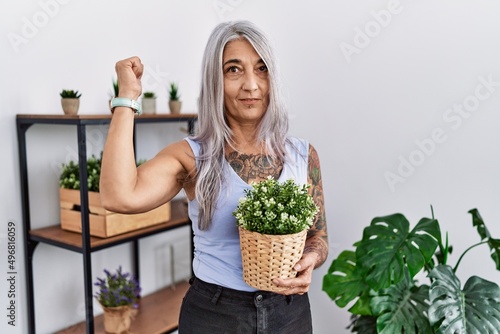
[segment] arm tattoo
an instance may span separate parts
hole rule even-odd
[[[315,268],[320,266],[326,259],[328,255],[328,240],[326,220],[324,204],[324,199],[322,181],[319,158],[317,152],[311,144],[309,147],[308,168],[308,181],[311,186],[308,190],[313,197],[315,202],[319,209],[312,226],[308,232],[307,240],[304,253],[315,252],[319,255]]]

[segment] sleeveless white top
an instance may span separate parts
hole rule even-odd
[[[241,179],[226,160],[223,167],[224,181],[216,205],[211,225],[208,230],[200,230],[198,226],[199,204],[195,199],[188,202],[188,211],[194,233],[194,250],[193,271],[196,277],[206,282],[241,291],[255,291],[256,289],[246,284],[243,279],[242,263],[238,229],[235,218],[231,213],[236,209],[239,199],[245,196],[244,190],[252,187]],[[278,181],[283,182],[291,178],[298,184],[306,184],[307,180],[309,143],[305,140],[289,136],[286,146],[286,159]],[[197,166],[200,149],[200,144],[186,137],[195,157]]]

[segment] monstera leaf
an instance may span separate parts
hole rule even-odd
[[[490,248],[491,252],[491,256],[494,261],[496,265],[496,269],[500,271],[500,239],[496,239],[492,238],[487,228],[486,227],[484,222],[477,209],[472,209],[468,211],[470,212],[473,218],[473,226],[475,226],[482,240],[486,240]]]
[[[407,267],[412,279],[432,257],[438,245],[441,235],[438,220],[423,217],[410,233],[409,228],[409,222],[401,213],[387,216],[374,218],[369,226],[364,229],[363,238],[356,250],[357,264],[366,269],[367,275],[365,279],[368,285],[376,291],[398,283],[404,278],[405,267]]]
[[[367,334],[378,334],[377,331],[376,324],[377,318],[372,316],[368,316],[362,315],[363,316],[359,316],[351,317],[351,320],[353,320],[351,324],[348,328],[352,328],[351,331],[352,333]]]
[[[354,251],[345,250],[332,263],[327,274],[323,279],[323,289],[328,295],[340,307],[345,307],[348,303],[357,298],[359,298],[349,311],[354,314],[371,315],[371,310],[369,304],[369,294],[370,288],[364,281],[363,277],[364,273],[360,267],[356,266],[356,256]]]
[[[429,319],[431,323],[436,329],[435,333],[442,334],[453,334],[457,333],[478,334],[496,334],[500,333],[500,289],[498,285],[475,276],[471,276],[465,285],[463,291],[461,291],[460,282],[449,266],[439,265],[428,275],[434,280],[431,286],[430,292],[431,306],[429,310]]]
[[[427,317],[427,313],[429,306],[429,288],[426,284],[418,287],[414,286],[406,270],[405,278],[401,282],[386,289],[379,291],[378,295],[373,297],[371,301],[371,305],[373,313],[378,316],[377,321],[377,331],[381,334],[392,334],[397,333],[414,334],[419,333],[424,334],[431,333],[431,328]]]

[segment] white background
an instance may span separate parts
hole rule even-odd
[[[500,39],[499,2],[491,0],[465,1],[369,1],[201,0],[193,1],[1,0],[0,5],[0,103],[0,155],[3,161],[0,206],[1,269],[6,274],[6,224],[13,220],[18,227],[17,327],[7,326],[4,311],[0,312],[0,332],[5,333],[26,333],[24,266],[22,258],[22,226],[15,114],[61,114],[59,92],[63,89],[75,89],[82,92],[80,114],[106,113],[115,61],[133,55],[140,56],[146,66],[144,89],[157,91],[159,113],[167,113],[167,85],[171,80],[179,83],[184,112],[196,112],[201,57],[208,35],[216,24],[225,20],[248,19],[260,26],[275,44],[281,67],[291,119],[291,133],[309,139],[317,149],[321,158],[330,244],[330,256],[324,266],[316,270],[310,293],[315,333],[348,333],[349,314],[335,305],[321,289],[322,278],[331,262],[339,253],[361,238],[362,230],[374,217],[399,212],[406,215],[413,227],[422,216],[430,216],[430,205],[455,248],[449,262],[454,265],[461,252],[479,240],[467,210],[478,208],[492,234],[500,238],[500,149]],[[81,255],[47,245],[39,245],[34,256],[37,333],[50,333],[84,319],[84,311]],[[58,224],[58,176],[60,165],[76,157],[76,133],[72,127],[35,126],[28,131],[32,228]],[[170,283],[170,245],[177,254],[176,279],[182,279],[189,274],[188,229],[149,238],[141,244],[142,283],[146,294]],[[138,132],[139,158],[150,158],[167,143],[185,136],[178,125],[147,125]],[[499,283],[500,277],[489,257],[487,246],[469,252],[457,272],[463,283],[473,274]],[[124,245],[92,254],[93,277],[102,276],[102,268],[112,269],[120,265],[130,270],[130,246]],[[105,137],[105,128],[89,128],[90,145],[89,154],[99,154]],[[6,301],[7,283],[0,276],[0,301]],[[100,313],[99,305],[94,304],[95,312]],[[455,111],[462,107],[462,116]]]

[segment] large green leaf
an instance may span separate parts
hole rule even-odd
[[[432,333],[430,325],[427,317],[427,313],[429,305],[429,288],[426,284],[419,287],[414,286],[407,272],[404,279],[396,285],[386,289],[381,290],[378,295],[373,297],[371,301],[371,305],[374,315],[378,315],[377,322],[377,329],[379,334],[392,334],[396,333],[415,334],[419,333],[424,334]]]
[[[492,238],[482,218],[477,209],[472,209],[468,211],[472,215],[473,221],[473,226],[475,226],[482,240],[486,240],[490,248],[491,252],[491,256],[494,261],[496,265],[496,269],[500,271],[500,239],[496,239]]]
[[[434,280],[431,286],[430,292],[431,306],[429,309],[429,320],[436,330],[436,334],[451,334],[464,333],[471,334],[500,334],[500,289],[497,284],[490,282],[476,276],[472,276],[465,285],[463,291],[461,291],[460,282],[449,266],[440,265],[435,268],[429,276]]]
[[[369,226],[364,229],[363,238],[356,250],[357,264],[366,269],[367,275],[365,279],[369,286],[376,291],[398,283],[404,278],[404,271],[406,266],[412,278],[417,274],[432,257],[438,245],[441,236],[438,220],[423,217],[410,233],[409,228],[409,221],[401,214],[393,214],[385,217],[374,218]]]
[[[379,334],[377,333],[376,322],[377,318],[372,316],[354,316],[356,317],[351,317],[352,322],[348,329],[351,328],[351,332],[353,333],[366,334]]]
[[[371,310],[369,304],[369,286],[365,283],[363,278],[364,274],[356,264],[356,256],[354,252],[346,250],[341,253],[332,263],[327,273],[323,278],[323,289],[328,295],[340,307],[344,307],[350,302],[357,298],[359,298],[349,311],[355,314],[371,315]]]

